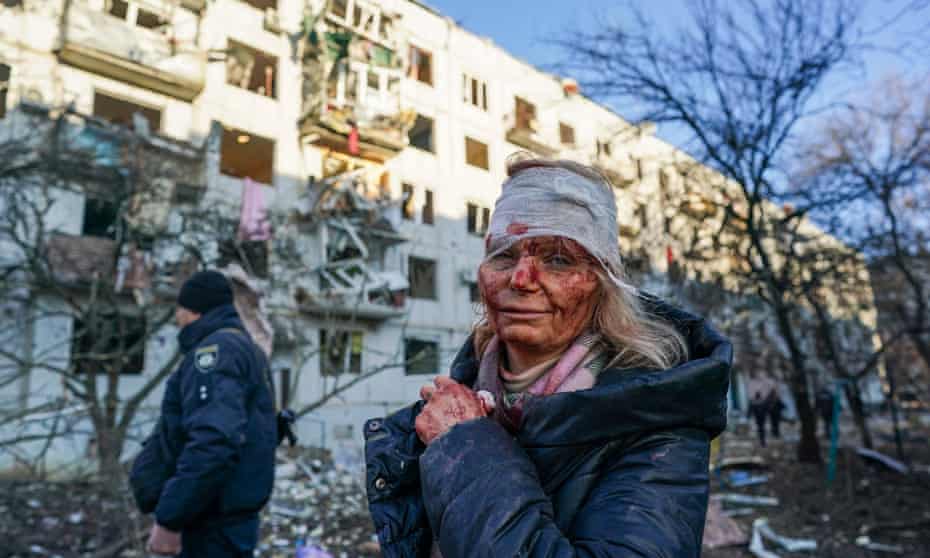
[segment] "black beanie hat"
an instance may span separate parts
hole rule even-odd
[[[233,293],[229,282],[223,274],[216,271],[208,270],[196,272],[184,282],[180,290],[177,301],[178,305],[192,311],[203,314],[219,306],[233,303]]]

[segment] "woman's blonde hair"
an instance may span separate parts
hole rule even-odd
[[[646,312],[622,269],[612,270],[616,278],[627,287],[619,285],[598,265],[593,268],[598,278],[599,291],[593,295],[600,297],[592,316],[592,330],[600,335],[611,356],[609,367],[643,367],[659,369],[668,369],[687,358],[687,345],[684,338],[671,323]],[[535,158],[524,152],[509,157],[507,165],[508,176],[511,177],[526,169],[538,167],[561,168],[573,172],[601,185],[612,193],[612,187],[608,179],[595,168],[571,161]],[[475,326],[473,332],[477,354],[481,355],[494,333],[485,315]]]

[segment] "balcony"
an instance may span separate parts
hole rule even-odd
[[[540,132],[538,123],[534,120],[523,122],[518,118],[510,117],[516,121],[514,125],[508,128],[506,138],[509,142],[529,150],[543,157],[551,158],[558,154],[560,148],[545,138]]]
[[[630,186],[640,179],[638,168],[635,161],[631,159],[624,161],[605,154],[601,154],[594,157],[592,162],[594,167],[603,173],[611,182],[614,187],[621,188],[625,188]]]
[[[76,67],[190,102],[199,95],[205,84],[206,53],[195,45],[195,37],[178,36],[174,31],[187,32],[188,28],[196,29],[196,14],[184,12],[193,19],[183,24],[167,23],[156,28],[148,28],[133,24],[76,0],[70,4],[64,15],[58,56],[64,62]]]
[[[304,75],[302,134],[308,141],[341,152],[377,161],[384,161],[396,155],[409,144],[407,136],[416,118],[415,112],[401,109],[399,95],[403,72],[401,59],[398,55],[394,31],[397,15],[384,13],[375,3],[348,1],[332,3],[318,32],[307,41],[303,67]]]
[[[326,146],[342,152],[378,161],[384,161],[396,155],[409,144],[407,134],[413,125],[416,115],[414,111],[400,110],[399,94],[400,71],[387,68],[371,67],[363,63],[350,62],[337,69],[326,88],[324,99],[316,108],[306,115],[301,125],[301,133],[313,143]]]
[[[301,311],[318,316],[355,319],[376,322],[404,315],[406,311],[406,293],[410,283],[400,271],[383,269],[385,251],[390,247],[408,241],[396,228],[400,218],[397,203],[384,199],[370,199],[366,194],[365,171],[352,171],[329,178],[313,185],[310,203],[312,207],[307,220],[318,233],[323,243],[324,262],[310,272],[313,280],[297,288],[295,299]]]

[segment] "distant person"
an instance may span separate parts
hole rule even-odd
[[[185,357],[167,381],[158,425],[134,462],[130,480],[136,500],[143,513],[154,513],[154,522],[146,549],[155,554],[199,558],[251,557],[258,541],[259,527],[258,513],[271,495],[274,473],[274,455],[277,444],[276,419],[266,357],[247,334],[234,306],[232,288],[224,275],[215,271],[201,271],[189,278],[180,289],[175,316],[179,329],[178,340]]]
[[[816,407],[823,426],[823,434],[825,438],[830,438],[835,404],[835,397],[832,391],[826,386],[822,386],[818,391],[816,397]]]
[[[707,509],[709,447],[726,423],[726,401],[732,346],[704,320],[640,292],[626,279],[618,250],[616,202],[610,183],[592,168],[571,162],[534,159],[511,163],[486,236],[485,256],[478,268],[478,284],[486,314],[455,357],[449,373],[420,389],[421,400],[383,419],[369,420],[365,427],[369,506],[384,557],[513,557],[622,556],[698,558]]]
[[[777,439],[781,439],[780,429],[780,425],[783,417],[783,413],[786,406],[782,400],[780,393],[780,383],[775,381],[769,396],[770,399],[768,409],[772,436]]]
[[[775,393],[777,388],[773,379],[758,372],[753,372],[747,384],[747,389],[750,399],[749,412],[755,422],[759,442],[762,447],[766,447],[766,424],[767,420],[773,420],[773,433],[777,438],[779,428],[774,421],[773,411],[776,401],[780,404],[780,400]],[[779,422],[781,417],[780,409],[777,415]]]

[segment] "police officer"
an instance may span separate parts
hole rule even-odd
[[[224,275],[215,271],[200,271],[187,280],[179,293],[175,315],[180,331],[177,338],[184,355],[181,364],[167,381],[158,425],[134,462],[130,482],[142,513],[154,513],[155,521],[146,547],[151,553],[203,558],[252,556],[258,541],[258,513],[270,496],[274,475],[274,452],[277,442],[273,396],[266,357],[248,336],[233,305],[233,290]]]

